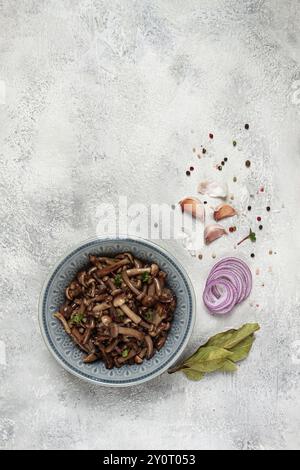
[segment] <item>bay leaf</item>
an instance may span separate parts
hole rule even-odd
[[[228,359],[224,361],[223,365],[219,370],[220,372],[224,372],[231,373],[236,371],[237,369],[237,367],[233,361]]]
[[[234,362],[238,362],[244,360],[249,354],[253,345],[255,338],[253,333],[252,335],[246,338],[233,348],[231,350],[232,354],[233,354],[230,359],[230,360]]]
[[[232,329],[214,336],[204,345],[199,347],[196,352],[182,363],[169,370],[168,373],[174,373],[178,371],[182,372],[191,380],[197,381],[202,379],[206,374],[217,371],[228,372],[234,372],[238,369],[234,362],[239,362],[246,358],[251,350],[255,338],[254,333],[260,329],[259,324],[246,324],[237,330]]]
[[[184,362],[182,366],[185,368],[187,367],[203,373],[208,373],[213,372],[219,369],[223,366],[225,360],[233,355],[231,352],[225,349],[212,346],[206,347],[199,348],[195,355],[194,355]]]
[[[244,324],[241,328],[236,330],[232,329],[227,331],[216,335],[209,339],[205,346],[215,346],[231,350],[233,348],[260,329],[260,326],[256,323],[252,324]]]
[[[194,371],[196,370],[189,368],[187,369],[183,369],[182,371],[186,376],[189,380],[198,381],[202,380],[205,375],[205,374],[198,371]]]

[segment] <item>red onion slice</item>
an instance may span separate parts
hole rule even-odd
[[[203,295],[203,300],[210,313],[215,314],[223,314],[228,313],[233,309],[235,305],[240,303],[248,297],[252,289],[252,274],[245,262],[237,258],[225,258],[217,263],[210,272]]]
[[[221,278],[218,282],[218,287],[223,287],[220,297],[218,298],[212,293],[212,289],[214,285],[215,285],[213,281],[207,285],[203,298],[205,304],[210,311],[215,314],[225,314],[230,312],[236,304],[237,300],[237,292],[235,286],[229,281]]]
[[[237,258],[232,257],[230,258],[226,258],[220,261],[215,265],[210,274],[209,277],[217,270],[222,269],[222,270],[231,272],[232,269],[238,270],[239,274],[243,281],[244,289],[245,292],[243,296],[240,301],[244,300],[250,295],[252,288],[252,276],[251,272],[249,268],[245,262]]]

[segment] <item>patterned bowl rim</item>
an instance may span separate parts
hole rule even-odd
[[[51,354],[62,367],[73,375],[81,379],[94,384],[111,387],[127,387],[144,383],[160,375],[173,366],[179,359],[186,347],[193,331],[195,320],[196,304],[194,288],[190,279],[185,269],[177,259],[164,248],[152,241],[139,237],[128,235],[117,235],[112,236],[95,237],[84,240],[66,251],[60,258],[51,270],[43,285],[39,301],[39,323],[42,336],[47,347]],[[70,258],[80,250],[85,247],[91,246],[98,242],[100,243],[107,241],[116,242],[121,241],[136,242],[140,245],[154,250],[160,252],[171,264],[177,268],[187,289],[190,298],[189,321],[182,341],[177,349],[170,357],[164,365],[158,366],[155,370],[135,379],[129,379],[126,381],[117,382],[112,379],[109,380],[101,378],[97,378],[78,370],[65,359],[56,348],[48,332],[46,321],[47,313],[45,307],[47,299],[49,287],[59,270],[66,262]]]

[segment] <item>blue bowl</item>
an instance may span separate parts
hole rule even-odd
[[[41,294],[39,309],[39,317],[42,334],[48,348],[55,358],[67,371],[80,378],[95,384],[120,387],[140,384],[152,379],[172,367],[177,361],[186,347],[193,329],[195,318],[195,296],[191,282],[185,270],[173,256],[155,243],[139,238],[122,236],[118,238],[109,237],[93,239],[83,242],[65,255],[57,264],[46,281]],[[53,315],[63,302],[65,289],[74,277],[76,273],[86,265],[90,254],[110,256],[122,252],[132,252],[135,257],[156,263],[167,273],[169,286],[177,295],[177,306],[169,335],[164,347],[149,360],[144,361],[141,365],[126,365],[120,369],[116,368],[108,370],[101,361],[89,364],[83,362],[83,353],[65,332],[61,324]]]

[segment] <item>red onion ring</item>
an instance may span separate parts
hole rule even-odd
[[[218,314],[220,315],[228,313],[238,304],[245,300],[250,295],[252,288],[252,274],[245,262],[237,258],[226,258],[216,263],[210,273],[207,280],[203,295],[203,301],[211,314]]]

